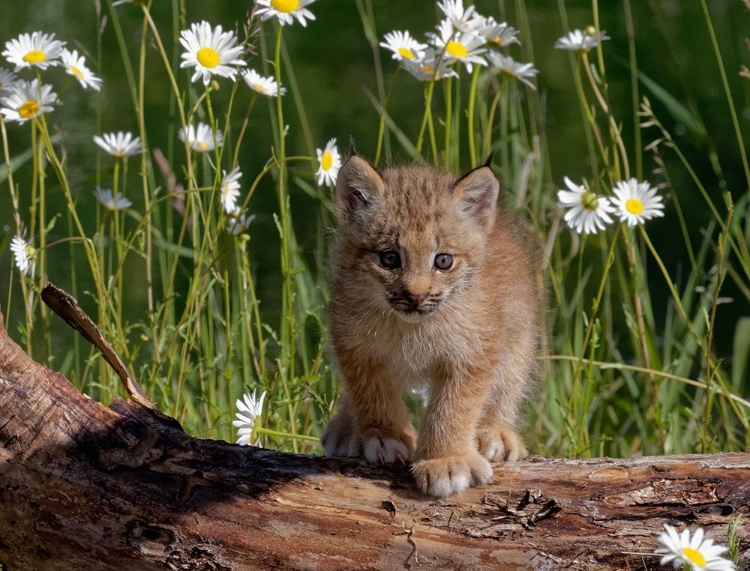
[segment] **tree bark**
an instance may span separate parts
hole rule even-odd
[[[733,515],[748,515],[750,500],[750,453],[733,454],[584,460],[539,458],[496,466],[494,482],[442,501],[424,497],[415,490],[407,468],[372,467],[357,461],[284,454],[256,448],[193,438],[134,403],[119,401],[108,408],[79,393],[63,376],[34,362],[6,334],[0,314],[0,561],[7,570],[112,570],[379,569],[424,568],[447,569],[656,569],[659,559],[651,555],[663,523],[704,527],[717,542],[726,544],[726,528]],[[741,567],[750,565],[750,530],[747,524],[740,528]]]

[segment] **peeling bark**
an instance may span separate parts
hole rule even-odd
[[[494,482],[445,500],[428,499],[415,491],[407,469],[372,467],[359,462],[287,454],[194,438],[131,402],[118,401],[108,408],[78,393],[65,377],[34,362],[6,335],[0,315],[0,562],[9,570],[120,570],[371,569],[429,568],[444,569],[655,569],[659,559],[648,555],[656,546],[655,537],[664,522],[704,526],[709,536],[722,543],[731,517],[750,512],[750,453],[587,460],[539,458],[496,466]],[[742,567],[750,566],[750,527],[741,527]]]

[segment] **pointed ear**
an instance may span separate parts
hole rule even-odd
[[[339,225],[343,225],[355,218],[374,203],[384,193],[384,184],[381,177],[369,163],[353,153],[339,171],[336,186],[336,215]]]
[[[498,180],[489,166],[484,165],[469,172],[455,183],[453,189],[453,196],[461,205],[462,209],[478,222],[487,233],[492,229],[496,216],[496,203],[499,191],[500,185]]]

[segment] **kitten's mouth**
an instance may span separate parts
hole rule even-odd
[[[412,321],[417,320],[423,316],[427,316],[435,312],[438,307],[438,303],[434,302],[423,303],[419,305],[416,305],[407,301],[402,298],[390,298],[389,300],[392,306],[396,311],[399,316],[404,318],[408,321]]]

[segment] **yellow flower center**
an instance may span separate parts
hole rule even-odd
[[[220,54],[214,49],[210,47],[202,47],[197,52],[196,57],[199,63],[203,66],[207,68],[213,68],[220,64]]]
[[[626,201],[625,206],[626,210],[631,214],[638,215],[642,213],[644,209],[643,203],[639,199],[631,198]]]
[[[459,42],[455,41],[449,41],[446,46],[446,51],[449,55],[460,58],[468,56],[468,51],[464,45]]]
[[[596,28],[592,25],[590,25],[585,28],[585,31],[586,35],[591,37],[596,36],[597,32]]]
[[[208,150],[208,146],[207,143],[203,142],[199,142],[197,143],[198,149],[199,151],[203,151],[204,152]]]
[[[271,4],[274,9],[280,12],[287,12],[285,13],[293,12],[299,8],[299,0],[271,0]]]
[[[333,158],[331,153],[329,152],[325,152],[322,157],[321,162],[322,169],[327,172],[331,167],[333,163]]]
[[[491,40],[490,41],[490,42],[502,47],[501,37],[499,36],[498,36]]]
[[[252,87],[261,93],[265,94],[267,93],[267,89],[262,84],[256,83],[254,83],[253,82]]]
[[[27,53],[23,58],[24,61],[30,64],[37,64],[43,62],[47,59],[46,53],[40,50],[32,50]]]
[[[28,119],[35,116],[39,110],[39,106],[37,102],[33,100],[29,100],[20,106],[18,112],[21,117],[25,119]]]
[[[581,204],[585,209],[593,211],[597,209],[598,205],[598,201],[596,196],[593,192],[585,191],[581,197]]]
[[[414,57],[412,51],[404,47],[398,48],[398,52],[401,56],[413,61]]]
[[[706,566],[707,562],[704,556],[699,551],[689,547],[686,547],[681,550],[684,557],[690,562],[702,568]]]
[[[434,73],[434,71],[435,71],[433,67],[428,65],[425,65],[421,67],[421,71],[423,72],[430,73]]]
[[[71,65],[69,68],[72,73],[77,77],[81,79],[85,78],[83,73],[80,69],[75,66]]]

